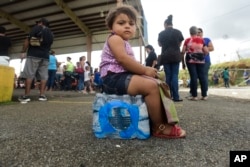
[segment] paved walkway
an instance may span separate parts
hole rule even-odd
[[[242,99],[250,99],[250,86],[246,86],[244,87],[234,87],[226,88],[222,87],[218,88],[209,88],[208,95],[217,95],[219,96],[230,97]],[[180,91],[187,92],[190,90],[186,88],[180,88]]]
[[[218,88],[209,90],[209,99],[206,101],[190,101],[184,98],[187,95],[188,89],[181,89],[181,96],[185,101],[176,104],[177,111],[180,119],[180,124],[187,132],[187,136],[185,139],[169,140],[152,137],[146,140],[126,140],[98,139],[94,137],[92,130],[92,103],[95,95],[85,95],[74,92],[47,92],[49,102],[41,102],[37,101],[38,93],[37,89],[32,91],[32,101],[26,104],[21,104],[17,101],[17,97],[22,94],[25,90],[15,90],[12,103],[0,105],[0,167],[71,167],[97,167],[101,166],[110,167],[167,167],[220,167],[229,166],[229,154],[230,150],[246,150],[250,151],[250,102],[249,98],[241,99],[243,93],[249,92],[248,88]]]

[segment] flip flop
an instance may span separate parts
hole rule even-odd
[[[173,139],[183,138],[186,137],[186,132],[180,127],[176,125],[174,125],[171,130],[170,134],[156,133],[153,132],[153,136],[160,138]],[[166,127],[165,125],[161,124],[159,127],[159,128],[162,132]]]

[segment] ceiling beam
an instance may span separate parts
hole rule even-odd
[[[88,36],[89,35],[91,35],[91,31],[89,29],[79,18],[67,5],[67,4],[64,3],[63,0],[54,0],[58,6],[62,9],[67,16],[70,17],[73,22]]]
[[[0,9],[0,17],[1,17],[7,20],[18,27],[26,33],[30,32],[30,27],[23,23],[19,20],[13,17],[13,16],[6,12]]]

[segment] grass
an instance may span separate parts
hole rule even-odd
[[[245,82],[244,84],[243,73],[245,69],[249,71],[250,74],[250,58],[248,59],[242,59],[238,61],[224,62],[219,64],[211,65],[209,72],[209,85],[213,85],[212,76],[215,70],[216,71],[220,74],[226,67],[229,69],[230,75],[230,83],[231,85],[244,86],[247,84]],[[189,75],[188,70],[181,70],[179,73],[179,79],[183,80],[185,84],[188,79],[189,79]],[[223,81],[222,77],[221,79],[220,77],[220,83],[224,82]]]
[[[250,59],[242,59],[238,61],[236,61],[226,62],[218,64],[212,65],[210,69],[223,69],[227,67],[230,69],[228,70],[233,69],[250,69]]]

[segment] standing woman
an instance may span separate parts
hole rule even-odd
[[[71,57],[67,57],[67,61],[66,68],[64,74],[65,77],[64,82],[64,89],[65,91],[73,89],[72,88],[72,77],[74,69],[74,66],[72,62],[71,61]]]
[[[79,78],[78,79],[78,83],[77,88],[79,93],[81,93],[84,88],[84,78],[85,64],[86,57],[85,56],[81,56],[79,59],[78,69],[79,68],[83,71],[79,71],[78,74]]]
[[[58,64],[57,59],[55,56],[55,52],[52,50],[51,49],[49,58],[48,73],[48,78],[46,86],[47,87],[47,91],[52,91],[53,87],[54,86],[56,77],[57,65]]]
[[[188,30],[190,31],[190,35],[191,37],[186,39],[183,46],[182,50],[183,60],[183,69],[185,69],[184,56],[185,52],[186,54],[185,61],[189,72],[190,78],[190,82],[191,96],[188,100],[198,100],[197,89],[198,85],[197,80],[198,78],[201,86],[201,96],[202,94],[201,100],[206,100],[207,98],[206,78],[205,75],[205,54],[206,56],[208,52],[208,48],[205,45],[204,41],[201,37],[197,36],[198,31],[197,27],[193,26]]]
[[[184,101],[179,97],[179,86],[178,82],[179,68],[180,63],[182,59],[180,48],[181,44],[184,39],[183,35],[182,35],[181,31],[178,30],[173,28],[172,19],[172,15],[169,15],[167,19],[165,20],[164,24],[165,30],[164,30],[159,34],[158,41],[159,46],[162,47],[161,55],[161,59],[160,61],[164,68],[165,73],[166,77],[166,83],[169,85],[173,101],[178,102]]]
[[[157,56],[152,45],[148,45],[145,47],[147,54],[148,52],[148,56],[145,61],[146,64],[144,65],[158,69],[157,60]]]
[[[205,84],[206,84],[205,86],[208,92],[208,74],[211,64],[210,56],[209,52],[212,52],[214,49],[214,47],[210,38],[206,37],[203,37],[203,32],[202,28],[198,28],[198,32],[197,35],[201,37],[201,39],[202,37],[205,43],[205,47],[206,46],[208,47],[208,51],[209,51],[207,55],[205,57],[205,76],[206,80]]]

